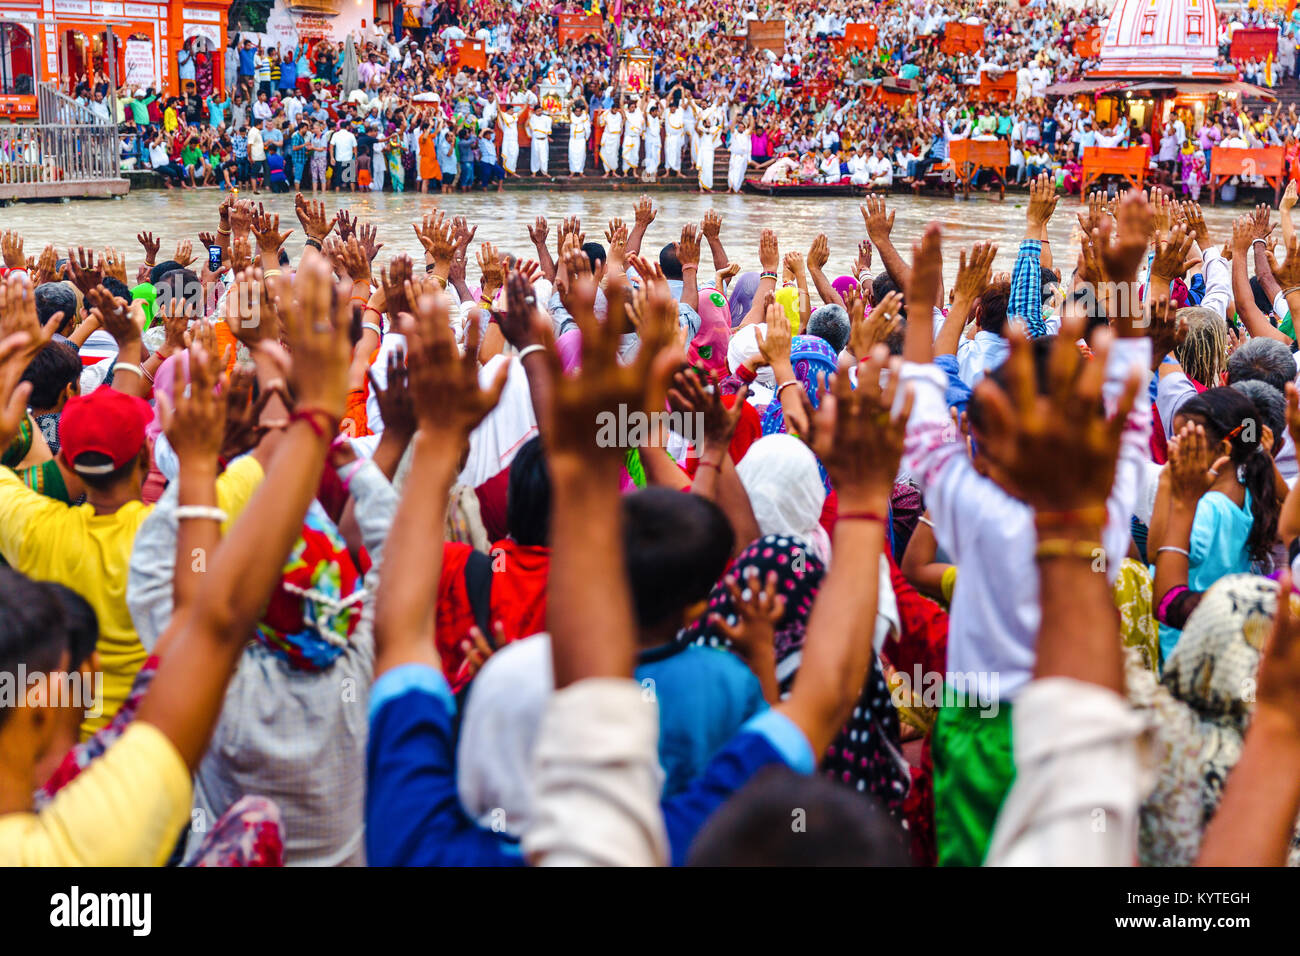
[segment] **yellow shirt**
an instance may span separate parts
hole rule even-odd
[[[148,723],[136,720],[106,752],[56,795],[41,813],[14,813],[0,816],[0,866],[161,866],[169,857],[190,818],[192,798],[191,775],[176,748],[162,732]]]
[[[80,594],[95,610],[100,632],[97,646],[103,670],[103,709],[100,717],[84,719],[80,729],[83,740],[109,722],[127,698],[136,673],[147,655],[137,636],[126,601],[129,562],[136,532],[153,508],[139,501],[129,502],[111,515],[97,515],[89,503],[73,507],[31,491],[10,469],[0,467],[0,554],[13,568],[35,579],[60,583]],[[217,480],[217,501],[232,522],[242,511],[264,475],[260,464],[249,455],[236,460]]]

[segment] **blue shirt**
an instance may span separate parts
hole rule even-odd
[[[668,798],[685,789],[703,771],[714,754],[733,738],[747,719],[767,709],[759,682],[749,668],[727,649],[673,643],[641,652],[634,678],[653,693],[660,706],[659,758],[666,777],[662,794]]]
[[[440,670],[423,665],[409,664],[389,670],[374,682],[369,696],[370,730],[367,748],[366,829],[367,864],[374,866],[522,866],[524,862],[517,840],[506,833],[486,829],[470,818],[460,804],[456,781],[455,700]],[[693,839],[713,812],[766,766],[781,765],[803,774],[812,774],[817,761],[803,732],[780,711],[766,710],[749,720],[682,793],[661,802],[673,866],[683,865]]]
[[[239,75],[244,76],[253,76],[255,71],[255,49],[246,49],[241,47],[238,52],[239,58]]]

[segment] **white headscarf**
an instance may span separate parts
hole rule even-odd
[[[496,355],[479,370],[479,386],[486,388],[493,382],[502,362],[510,364],[507,380],[499,402],[470,435],[468,456],[458,481],[471,487],[479,486],[508,467],[522,445],[538,433],[527,377],[522,365],[517,359],[503,355]]]
[[[816,556],[829,566],[831,554],[830,538],[819,523],[826,496],[815,455],[802,441],[788,434],[773,434],[761,438],[752,445],[736,467],[762,534],[794,535],[807,542]]]
[[[738,329],[728,342],[727,360],[729,371],[734,374],[746,360],[760,354],[755,333],[761,329],[765,334],[766,324],[754,324]],[[773,399],[772,391],[776,385],[774,374],[770,366],[764,365],[756,369],[756,380],[750,385],[748,402],[755,405],[766,405]]]

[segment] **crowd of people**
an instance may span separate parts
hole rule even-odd
[[[1047,240],[1061,194],[1046,173],[1032,181],[1021,234],[954,249],[933,222],[910,250],[896,247],[886,201],[867,197],[862,236],[820,236],[804,251],[771,230],[729,226],[712,210],[674,235],[655,235],[656,207],[646,196],[609,224],[538,219],[511,249],[475,242],[474,224],[433,211],[413,225],[425,258],[380,257],[381,228],[298,193],[294,204],[303,245],[258,203],[226,193],[199,241],[219,258],[139,232],[142,259],[108,246],[28,249],[18,231],[0,233],[0,752],[0,862],[73,865],[1036,864],[1263,864],[1300,862],[1300,627],[1291,601],[1300,511],[1300,397],[1293,316],[1300,310],[1300,251],[1293,192],[1212,235],[1197,205],[1156,192],[1088,197],[1071,250]],[[997,240],[1019,242],[1012,274],[992,273]]]
[[[1288,172],[1300,177],[1296,110],[1246,109],[1224,102],[1199,114],[1184,110],[1144,130],[1076,98],[1049,96],[1049,87],[1080,78],[1098,63],[1081,44],[1106,17],[1100,8],[1074,9],[1057,0],[1031,0],[1023,5],[899,0],[831,5],[803,1],[787,5],[784,51],[748,49],[742,38],[746,23],[772,14],[754,2],[622,3],[620,27],[602,36],[558,42],[558,15],[588,9],[570,0],[551,7],[491,0],[466,8],[454,0],[408,5],[400,26],[280,50],[256,36],[234,34],[219,87],[209,53],[180,50],[182,96],[164,97],[153,88],[123,89],[114,105],[107,77],[81,83],[76,93],[90,109],[121,122],[123,163],[160,172],[167,187],[405,191],[500,189],[514,177],[553,178],[557,174],[695,181],[700,189],[740,191],[747,177],[767,183],[847,183],[877,189],[919,184],[946,161],[953,138],[1000,139],[1009,142],[1012,186],[1049,171],[1064,189],[1078,191],[1082,149],[1091,145],[1148,145],[1158,176],[1194,200],[1207,178],[1209,152],[1219,143],[1286,145]],[[1224,18],[1220,68],[1272,87],[1294,77],[1300,17],[1255,7]],[[1268,23],[1281,28],[1276,59],[1231,62],[1227,57],[1232,30]],[[984,24],[983,46],[975,52],[943,52],[944,27],[962,22]],[[981,76],[996,79],[1015,74],[1014,97],[992,103],[978,93]],[[636,50],[651,56],[650,76],[618,79],[620,57]],[[877,44],[869,49],[842,42],[849,23],[876,24]],[[470,37],[485,44],[486,68],[462,64],[456,42]],[[719,150],[725,158],[726,176],[714,174]]]

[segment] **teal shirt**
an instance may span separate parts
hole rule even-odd
[[[1231,574],[1249,573],[1253,567],[1246,544],[1253,524],[1250,493],[1246,491],[1244,506],[1240,508],[1222,492],[1212,491],[1202,496],[1197,506],[1190,541],[1188,588],[1194,592],[1207,591],[1218,579]],[[1182,631],[1160,624],[1159,633],[1162,662],[1166,661],[1180,638]]]

